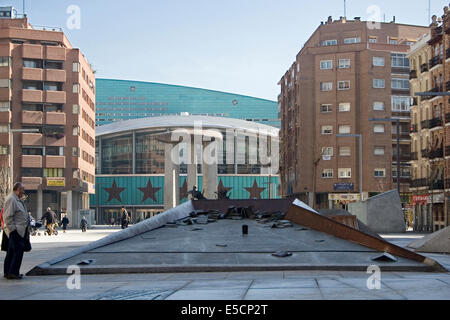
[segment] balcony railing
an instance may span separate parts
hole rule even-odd
[[[424,150],[421,150],[421,154],[422,158],[428,158],[430,156],[430,152],[426,149],[422,149]]]
[[[439,180],[437,181],[433,181],[431,184],[430,189],[435,190],[444,189],[444,182],[443,180]]]
[[[423,63],[420,67],[422,73],[425,72],[429,71],[428,70],[428,65],[427,63]]]
[[[429,127],[429,120],[424,120],[422,121],[421,122],[421,128],[424,129],[428,129]]]
[[[421,187],[428,186],[428,183],[426,178],[421,178],[423,179],[419,179],[411,180],[410,183],[410,187],[412,188],[416,188]]]
[[[443,86],[441,85],[442,86],[437,86],[431,89],[430,91],[433,92],[442,92],[443,90]]]
[[[440,56],[437,56],[433,57],[433,58],[429,60],[429,65],[430,69],[437,65],[441,64],[442,62],[442,60]]]
[[[432,150],[430,153],[430,154],[429,158],[431,159],[442,158],[443,156],[443,150],[441,147],[440,149]]]
[[[433,128],[437,127],[442,126],[442,122],[440,118],[434,118],[429,121],[429,127],[430,129]]]
[[[417,71],[415,70],[411,70],[410,72],[409,79],[416,79],[417,77]]]

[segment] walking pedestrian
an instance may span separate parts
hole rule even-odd
[[[121,219],[121,227],[122,229],[126,229],[128,226],[129,220],[129,216],[127,211],[124,206],[122,206],[121,211],[122,214]]]
[[[66,233],[67,226],[69,223],[69,219],[67,218],[67,214],[65,214],[64,217],[63,217],[61,222],[63,227],[63,233]]]
[[[20,268],[22,263],[24,251],[25,252],[31,251],[30,236],[29,228],[30,224],[30,219],[23,198],[25,190],[23,184],[19,182],[14,184],[12,193],[6,198],[4,206],[4,212],[3,216],[4,222],[4,230],[8,239],[8,244],[7,253],[4,262],[4,277],[8,279],[19,280],[24,276],[20,274]]]

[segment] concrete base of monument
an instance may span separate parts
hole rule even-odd
[[[262,219],[244,219],[237,217],[226,219],[205,219],[200,215],[195,219],[189,219],[194,207],[190,201],[177,207],[122,231],[113,234],[70,253],[33,268],[27,275],[66,275],[69,268],[75,265],[80,267],[82,274],[152,273],[199,272],[267,271],[272,270],[318,270],[367,271],[369,267],[375,265],[385,271],[443,271],[438,264],[428,263],[398,256],[396,261],[377,261],[371,260],[384,252],[323,232],[314,230],[286,220],[280,220],[276,223]],[[273,253],[289,253],[282,257],[272,255]],[[172,223],[181,219],[183,223]],[[242,233],[247,228],[248,234]]]

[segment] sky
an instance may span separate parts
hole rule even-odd
[[[275,100],[280,92],[278,81],[295,60],[295,56],[316,28],[331,15],[335,20],[344,15],[344,0],[143,0],[26,0],[25,11],[32,25],[63,28],[73,47],[80,48],[96,71],[97,78],[109,78],[157,82],[197,87],[241,94]],[[394,15],[398,23],[429,25],[428,0],[394,0],[385,1],[347,0],[347,18],[360,17],[364,20],[372,20],[373,12],[367,10],[372,6],[378,6],[380,14],[377,20],[389,22]],[[449,5],[449,1],[431,0],[431,15],[442,16],[444,6]],[[22,14],[23,0],[0,0],[0,6],[13,6]],[[79,15],[70,10],[74,6],[79,9]]]

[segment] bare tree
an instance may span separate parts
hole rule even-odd
[[[0,208],[2,208],[5,200],[9,193],[11,184],[10,181],[10,170],[8,166],[8,163],[7,158],[1,159],[0,157]]]

